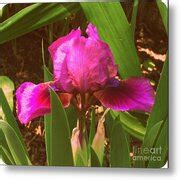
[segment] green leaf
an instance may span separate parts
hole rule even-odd
[[[145,137],[144,142],[146,142],[146,140],[148,137],[152,127],[157,123],[160,121],[165,120],[167,116],[168,112],[168,60],[166,60],[164,64],[160,79],[156,93],[155,103],[149,118],[148,120]]]
[[[164,121],[167,119],[168,113],[168,60],[167,58],[164,64],[160,79],[156,93],[156,97],[154,106],[151,113],[147,123],[146,132],[142,146],[143,148],[148,147],[148,148],[153,147],[154,147],[155,144],[157,139],[159,138],[160,131],[162,130],[162,126],[161,128],[157,128],[156,132],[156,134],[154,129],[154,133],[152,133],[152,128],[155,127],[156,127],[157,123],[163,123],[164,125]],[[151,141],[148,140],[152,139],[151,140]],[[164,140],[167,141],[167,139]]]
[[[79,10],[79,5],[76,3],[68,3],[64,4],[56,3],[38,3],[29,6],[23,9],[11,17],[0,24],[0,44],[1,44],[15,38],[41,27],[59,20],[61,20],[70,15],[70,13],[77,12],[75,11]]]
[[[14,84],[8,77],[4,76],[0,76],[0,89],[1,87],[3,91],[10,107],[11,109],[12,111],[13,109],[13,98]],[[0,105],[0,118],[2,117],[3,119],[4,114],[2,110],[2,108]]]
[[[146,147],[153,147],[154,146],[154,142],[155,142],[159,132],[161,129],[163,122],[164,121],[160,121],[158,122],[153,126],[151,128],[148,133],[149,133],[149,136],[147,136],[145,141],[143,142],[143,146]]]
[[[15,163],[13,159],[11,154],[10,154],[9,150],[8,150],[2,146],[0,144],[0,160],[2,155],[2,159],[5,164],[10,165],[15,165]]]
[[[129,154],[130,154],[128,141],[127,140],[126,136],[122,127],[118,116],[115,122],[114,123],[111,135],[110,142],[110,148],[111,146],[110,153],[110,161],[111,167],[130,167],[130,158]]]
[[[50,146],[51,136],[50,132],[51,133],[50,129],[52,118],[51,119],[51,114],[47,114],[45,115],[44,116],[44,121],[45,135],[45,139],[46,151],[47,161],[49,165],[50,163]],[[42,54],[43,66],[44,78],[44,82],[47,82],[52,81],[53,77],[53,76],[47,67],[45,63],[44,48],[44,42],[42,38]]]
[[[120,118],[117,120],[119,120],[124,130],[126,131],[133,136],[142,141],[143,141],[146,130],[145,128],[139,120],[133,116],[126,112],[119,112],[111,111],[111,113],[114,118],[115,119],[119,114]]]
[[[157,154],[155,154],[157,161],[149,161],[148,166],[146,167],[151,168],[160,168],[164,166],[166,162],[168,157],[167,158],[168,154],[168,124],[166,119],[164,123],[165,124],[163,124],[161,132],[160,132],[155,144],[154,147],[157,151],[158,148],[159,150]]]
[[[2,107],[3,112],[5,116],[5,118],[3,120],[7,122],[12,128],[15,132],[19,139],[21,143],[25,153],[26,153],[27,158],[28,157],[28,153],[26,147],[24,143],[23,138],[22,136],[16,120],[11,110],[9,105],[3,92],[1,88],[0,89],[0,104]]]
[[[1,148],[0,152],[0,156],[2,156],[3,161],[7,164],[11,163],[13,161],[13,157],[12,156],[9,148],[4,134],[2,130],[0,128],[0,148],[1,146],[0,150]],[[0,120],[2,120],[1,118]],[[14,163],[15,165],[15,162]]]
[[[81,3],[80,3],[83,10],[86,16],[88,21],[93,23],[97,28],[101,38],[107,43],[108,43],[112,51],[119,68],[119,72],[122,77],[123,78],[127,78],[131,76],[139,76],[141,75],[140,64],[135,46],[132,31],[124,12],[119,2],[114,2],[92,3],[87,3],[83,2]]]
[[[76,167],[85,167],[86,165],[84,161],[83,162],[83,158],[79,153],[76,158]]]
[[[93,149],[94,148],[90,147],[91,155],[91,167],[101,167],[99,160],[99,159],[96,153]]]
[[[62,105],[62,104],[57,95],[52,89],[51,91],[51,117],[52,115],[51,123],[49,128],[50,132],[45,132],[50,134],[50,139],[51,137],[49,144],[50,142],[50,165],[55,166],[73,166],[73,159],[70,138],[70,132],[69,125],[66,113]]]
[[[24,150],[24,146],[23,146],[21,141],[12,127],[6,122],[2,120],[0,120],[0,128],[3,132],[6,138],[6,140],[16,165],[31,165],[30,161],[26,154],[26,151]]]
[[[106,118],[105,123],[106,135],[109,139],[110,138],[113,125],[116,118],[115,114],[113,117],[110,110],[106,115],[105,120]]]
[[[155,1],[157,2],[157,5],[159,9],[162,19],[164,25],[167,33],[168,29],[168,7],[160,0]]]
[[[76,116],[78,116],[77,113],[77,112],[73,105],[71,105],[67,108],[65,108],[65,109],[67,116],[70,128],[70,131],[71,133],[76,126],[77,124],[77,121],[78,117]]]
[[[133,35],[133,37],[134,37],[136,26],[136,22],[138,10],[138,6],[139,2],[138,0],[134,0],[133,4],[133,8],[131,20],[131,27]]]

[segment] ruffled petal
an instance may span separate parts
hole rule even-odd
[[[90,23],[87,28],[86,31],[87,35],[88,33],[89,38],[95,39],[98,40],[100,39],[98,33],[96,26],[94,26],[94,25]]]
[[[61,91],[70,92],[72,91],[71,79],[68,78],[68,74],[67,67],[65,59],[66,58],[66,54],[61,50],[61,46],[68,41],[74,38],[80,37],[81,35],[81,30],[79,29],[75,30],[73,30],[66,36],[60,38],[51,44],[51,45],[48,49],[51,55],[51,56],[53,63],[53,71],[54,79],[56,82],[56,87],[57,85],[60,90],[61,88]],[[63,84],[60,84],[59,79],[62,79]]]
[[[50,94],[49,90],[50,86],[54,91],[56,91],[62,103],[62,104],[65,108],[69,106],[73,95],[68,93],[60,93],[58,89],[56,87],[55,89],[54,83],[43,83],[36,85],[30,82],[25,82],[17,89],[16,94],[17,103],[16,105],[16,109],[18,117],[18,118],[22,124],[26,124],[33,119],[43,115],[50,112]]]
[[[66,84],[68,78],[71,80],[71,83],[76,90],[80,92],[85,92],[90,90],[94,91],[105,85],[108,79],[115,76],[117,73],[117,67],[114,62],[113,56],[107,44],[101,41],[99,41],[89,38],[82,37],[78,38],[75,38],[69,41],[63,45],[61,51],[64,51],[64,54],[66,54],[66,63],[67,67],[68,77],[59,79],[61,85],[62,84]]]
[[[87,28],[87,33],[89,36],[88,38],[82,37],[80,29],[73,31],[68,35],[54,42],[49,48],[53,60],[54,72],[54,80],[57,87],[63,92],[71,93],[75,90],[83,92],[90,90],[94,91],[105,85],[108,79],[114,77],[117,73],[117,66],[115,65],[113,56],[111,51],[108,45],[104,42],[100,40],[97,31],[96,27],[91,24],[89,24]]]
[[[110,108],[114,110],[121,111],[129,111],[134,110],[145,111],[150,112],[154,103],[155,95],[154,91],[151,85],[150,86],[150,81],[144,78],[129,78],[131,79],[121,81],[114,79],[114,81],[112,82],[103,90],[98,91],[94,93],[94,95],[105,107]]]
[[[22,124],[26,124],[33,119],[43,115],[50,112],[50,98],[49,87],[48,83],[43,83],[36,85],[30,82],[25,82],[17,89],[16,94],[17,103],[16,106],[17,114],[18,118]]]
[[[81,30],[79,29],[75,30],[73,30],[67,35],[58,39],[51,44],[48,49],[51,55],[53,61],[55,60],[54,57],[54,56],[56,52],[59,47],[60,46],[67,41],[75,37],[80,37],[81,35]]]

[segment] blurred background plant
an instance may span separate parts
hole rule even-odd
[[[80,27],[84,31],[88,22],[92,22],[97,26],[101,36],[111,47],[116,59],[116,63],[121,65],[119,71],[122,78],[131,76],[142,75],[150,79],[152,85],[157,93],[156,102],[151,114],[135,112],[127,113],[120,113],[112,111],[108,112],[105,117],[105,136],[100,153],[91,145],[98,125],[98,121],[102,116],[105,110],[103,107],[96,107],[89,115],[90,132],[88,149],[90,156],[90,162],[91,166],[120,167],[161,167],[167,160],[167,125],[168,107],[167,103],[168,87],[167,81],[168,75],[167,68],[168,64],[167,59],[168,42],[167,29],[167,7],[159,0],[155,1],[131,0],[111,3],[63,3],[41,4],[9,4],[1,9],[0,18],[0,87],[4,91],[0,91],[0,154],[4,162],[8,164],[29,165],[74,165],[70,159],[61,160],[66,154],[65,150],[60,151],[61,147],[56,146],[55,140],[61,140],[58,136],[67,129],[60,128],[54,129],[52,122],[51,116],[46,116],[30,123],[26,126],[20,125],[16,119],[13,96],[14,86],[17,88],[22,82],[29,81],[36,83],[51,80],[51,75],[52,67],[49,55],[47,49],[50,44],[59,37],[67,34],[73,29]],[[163,145],[163,153],[161,162],[145,161],[133,161],[133,147],[158,147]],[[71,107],[61,114],[65,118],[64,127],[68,123],[70,133],[76,125],[76,111]],[[75,165],[80,166],[88,165],[78,156]],[[54,103],[58,103],[56,99],[54,95]],[[128,62],[132,59],[133,64]],[[65,147],[68,146],[66,141]]]

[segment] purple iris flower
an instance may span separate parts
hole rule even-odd
[[[88,37],[81,36],[81,29],[73,30],[66,36],[60,38],[51,44],[49,48],[53,64],[53,71],[54,79],[52,82],[42,83],[36,85],[30,82],[23,83],[16,91],[17,105],[17,114],[19,119],[22,124],[26,124],[33,119],[50,112],[51,107],[50,102],[50,87],[54,89],[58,95],[64,107],[67,107],[71,104],[75,105],[79,110],[83,109],[86,110],[93,104],[97,104],[99,101],[103,106],[119,111],[127,111],[136,110],[149,112],[154,104],[154,91],[149,80],[142,77],[133,77],[126,80],[121,80],[117,77],[118,73],[117,65],[115,64],[113,55],[108,45],[100,39],[96,28],[93,24],[89,24],[86,31]]]

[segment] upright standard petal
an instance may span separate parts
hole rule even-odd
[[[60,46],[67,41],[75,37],[80,37],[81,35],[81,30],[79,29],[75,30],[72,30],[69,34],[58,39],[51,44],[48,49],[51,55],[53,62],[54,60],[54,56],[59,46]]]
[[[68,74],[66,77],[66,79],[61,77],[59,80],[61,85],[62,84],[67,84],[67,76],[71,81],[71,83],[76,90],[80,92],[85,92],[91,90],[93,91],[99,89],[99,87],[104,86],[109,78],[110,78],[114,77],[117,73],[117,68],[114,62],[113,56],[107,44],[101,41],[98,41],[94,39],[82,37],[79,38],[74,38],[67,42],[62,45],[61,50],[66,56],[66,66]]]
[[[129,111],[134,110],[145,111],[150,112],[154,103],[154,98],[155,96],[154,91],[151,85],[150,86],[150,81],[144,78],[129,78],[131,79],[120,81],[116,79],[115,79],[103,90],[98,91],[94,93],[95,96],[105,107],[110,108],[114,110],[121,111]]]
[[[90,90],[94,91],[95,90],[99,89],[99,87],[103,86],[109,78],[114,77],[117,73],[117,68],[114,62],[113,56],[109,47],[107,44],[100,40],[95,25],[89,24],[86,31],[88,35],[88,38],[82,37],[80,29],[73,31],[68,35],[55,41],[49,48],[53,60],[54,74],[54,78],[56,86],[62,91],[60,92],[66,92],[70,93],[76,90],[82,92]]]
[[[86,32],[89,37],[90,38],[98,40],[100,39],[98,33],[96,26],[94,26],[94,25],[90,23],[87,28],[86,31]]]
[[[33,119],[43,115],[50,112],[50,98],[49,87],[48,83],[43,83],[36,85],[30,82],[25,82],[17,89],[16,93],[16,97],[17,101],[16,108],[18,118],[22,124],[26,124]]]
[[[81,30],[79,29],[75,30],[73,30],[66,36],[60,38],[51,44],[48,49],[51,55],[51,56],[53,63],[53,71],[54,79],[56,82],[56,86],[63,91],[68,92],[72,91],[72,88],[71,81],[68,77],[67,65],[66,64],[65,60],[66,54],[62,51],[61,50],[61,46],[68,41],[74,38],[80,37],[81,35]],[[61,84],[60,84],[58,80],[60,79],[64,79],[62,81],[65,83]]]

